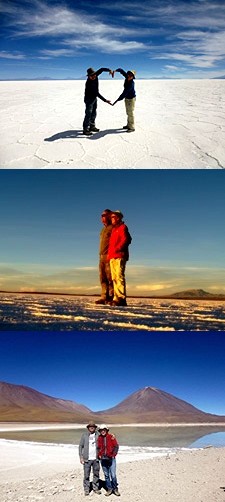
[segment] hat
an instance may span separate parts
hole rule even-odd
[[[121,211],[119,210],[114,210],[116,211],[111,211],[111,213],[116,215],[122,219],[123,217],[123,215]]]
[[[101,424],[99,427],[99,431],[103,430],[104,429],[108,431],[109,431],[109,429],[105,424]]]
[[[110,214],[113,212],[109,209],[106,209],[102,211],[102,215],[104,215],[106,212],[106,214]]]
[[[87,76],[90,76],[96,73],[94,69],[90,67],[90,68],[87,69]]]
[[[136,71],[134,70],[129,70],[128,69],[127,74],[132,74],[134,79],[135,79]]]
[[[87,426],[87,428],[92,427],[96,427],[97,429],[97,426],[94,422],[90,421]]]

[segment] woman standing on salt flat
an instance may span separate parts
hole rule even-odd
[[[123,127],[123,129],[127,129],[127,132],[130,132],[135,131],[134,114],[135,103],[136,99],[136,95],[134,81],[136,73],[134,70],[129,70],[126,72],[121,68],[119,68],[114,71],[112,76],[114,76],[114,73],[117,72],[121,73],[125,78],[124,85],[124,91],[119,97],[113,104],[114,105],[119,101],[123,100],[125,97],[125,105],[127,116],[127,125]]]

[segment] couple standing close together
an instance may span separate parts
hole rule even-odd
[[[127,132],[131,132],[135,130],[134,115],[135,102],[136,96],[134,82],[136,72],[133,70],[124,71],[121,67],[114,71],[108,68],[101,68],[96,71],[92,68],[87,68],[87,79],[85,87],[85,91],[84,100],[86,108],[85,109],[85,115],[83,123],[83,133],[87,136],[91,136],[93,132],[97,132],[100,130],[96,127],[95,123],[97,112],[97,96],[103,101],[113,106],[119,101],[125,99],[125,105],[127,117],[127,124],[122,128],[127,130]],[[106,99],[99,93],[98,76],[105,71],[106,71],[114,77],[114,73],[117,72],[121,73],[125,78],[124,85],[124,89],[122,93],[114,103]]]
[[[103,227],[100,234],[100,247],[99,252],[100,256],[99,261],[99,272],[101,288],[101,297],[94,303],[99,304],[108,304],[114,306],[126,306],[126,288],[125,271],[126,263],[129,258],[129,253],[128,248],[132,239],[130,234],[128,228],[123,221],[123,215],[120,210],[112,211],[109,209],[105,209],[101,216]]]
[[[83,483],[85,496],[90,494],[90,479],[91,469],[93,472],[93,478],[92,487],[94,493],[101,494],[99,482],[100,461],[105,478],[106,491],[105,495],[108,496],[113,493],[117,496],[121,496],[118,490],[118,486],[116,474],[116,457],[119,447],[116,437],[112,434],[110,434],[107,426],[103,424],[98,428],[94,422],[89,422],[87,429],[82,435],[79,445],[79,455],[81,464],[84,466],[84,478]]]

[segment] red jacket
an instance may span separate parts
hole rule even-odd
[[[131,242],[131,237],[129,233],[128,228],[123,222],[120,222],[120,223],[112,228],[112,231],[109,243],[108,254],[108,258],[109,260],[113,258],[123,258],[127,261],[129,257],[128,247]]]
[[[101,458],[109,457],[111,458],[115,458],[118,452],[119,446],[115,436],[112,434],[107,433],[104,437],[100,434],[98,438],[97,448],[98,452],[98,457]]]

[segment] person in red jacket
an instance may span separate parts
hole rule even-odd
[[[98,456],[104,473],[107,491],[105,495],[110,496],[113,492],[116,496],[120,496],[118,489],[118,484],[116,474],[116,456],[118,452],[119,446],[116,437],[112,434],[109,433],[109,428],[103,423],[99,428],[99,435],[97,444]]]
[[[110,267],[114,290],[114,295],[112,305],[117,306],[127,306],[126,297],[126,290],[125,271],[126,263],[129,258],[129,254],[128,247],[132,239],[129,233],[128,228],[123,221],[123,214],[118,210],[111,212],[111,219],[113,227],[109,243],[108,254],[108,258],[110,261]]]

